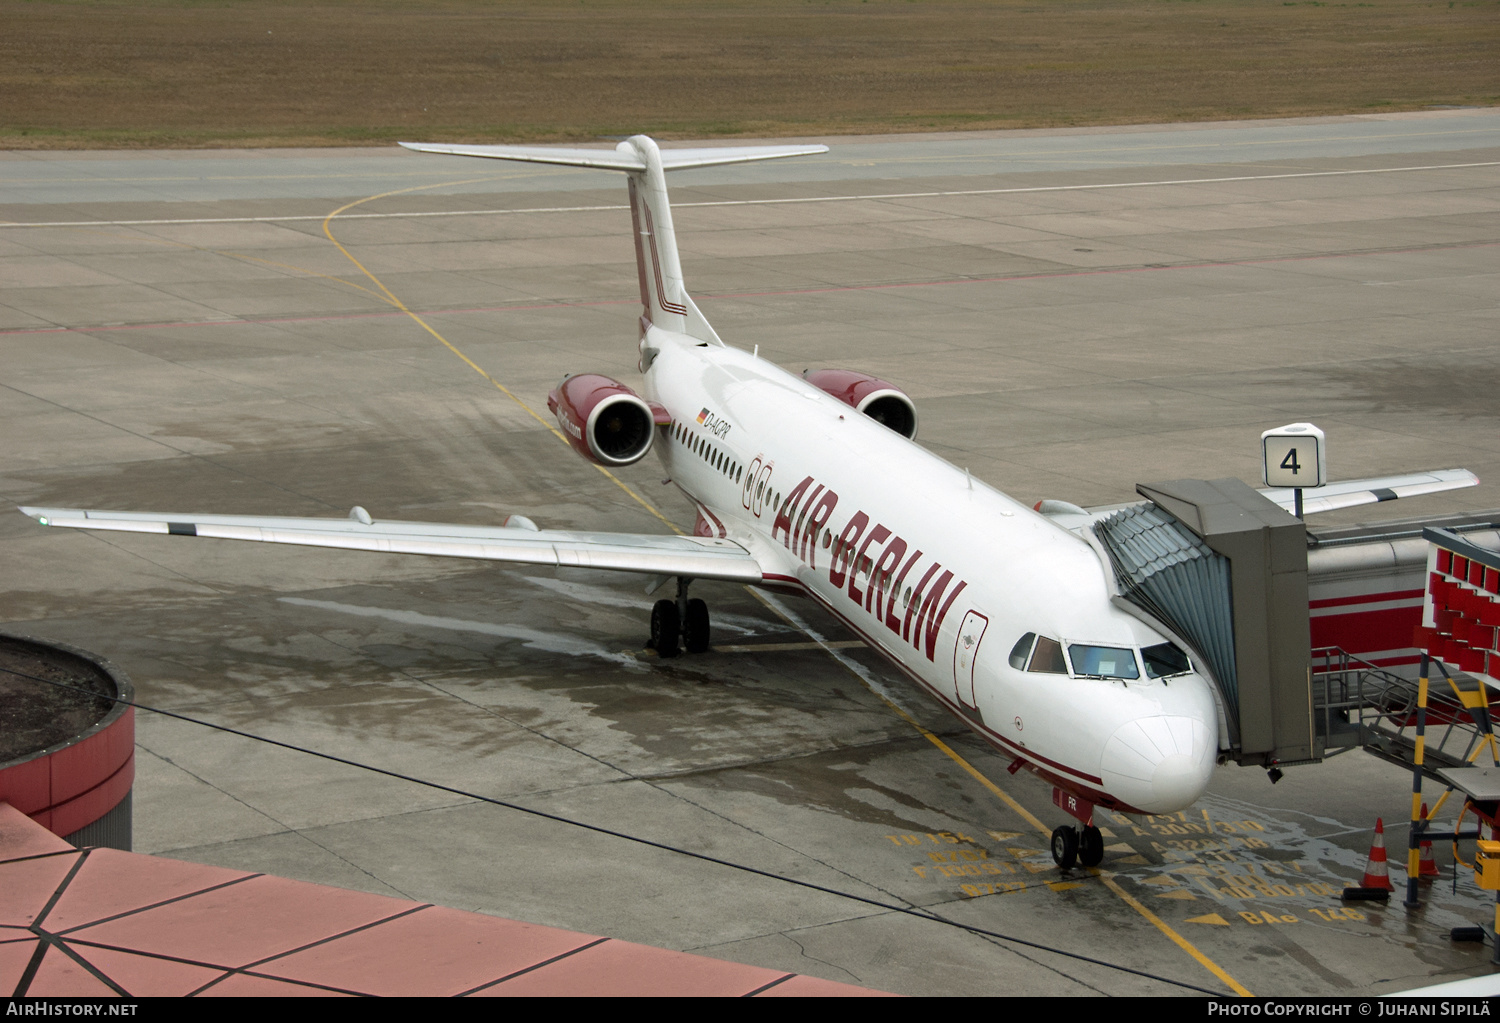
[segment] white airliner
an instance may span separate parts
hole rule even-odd
[[[656,448],[671,480],[697,507],[694,536],[546,531],[519,515],[494,528],[378,520],[356,506],[346,520],[23,508],[44,525],[160,533],[635,572],[656,577],[654,589],[675,578],[677,597],[656,602],[651,617],[652,645],[662,658],[708,649],[710,617],[703,601],[687,597],[694,579],[728,580],[813,598],[1002,753],[1055,785],[1055,802],[1085,826],[1056,829],[1052,853],[1061,866],[1098,864],[1104,855],[1094,807],[1149,814],[1185,809],[1204,792],[1219,755],[1221,732],[1214,690],[1187,654],[1156,628],[1113,604],[1110,569],[1079,531],[1093,516],[1060,501],[1029,508],[916,445],[917,410],[898,387],[858,372],[828,369],[799,377],[719,339],[684,288],[663,172],[827,152],[823,145],[660,150],[651,138],[636,135],[611,151],[536,147],[405,145],[426,152],[617,170],[627,174],[641,294],[639,392],[604,375],[567,376],[547,402],[576,452],[604,466],[629,466]],[[1319,496],[1328,508],[1473,484],[1471,474],[1452,472],[1328,487]],[[1266,492],[1285,506],[1290,493]]]

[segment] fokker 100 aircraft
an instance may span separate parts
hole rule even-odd
[[[857,371],[823,370],[799,377],[719,339],[684,288],[664,176],[666,171],[822,153],[824,145],[660,150],[651,138],[636,135],[611,151],[541,147],[405,145],[419,151],[622,171],[627,177],[643,311],[639,323],[640,391],[600,374],[567,375],[547,404],[578,454],[606,467],[631,465],[656,448],[671,480],[698,509],[694,536],[548,531],[517,515],[495,528],[379,520],[356,506],[347,520],[33,508],[21,509],[45,525],[145,532],[624,571],[676,581],[676,598],[656,601],[650,623],[652,645],[661,657],[705,651],[710,641],[706,603],[688,596],[692,580],[726,580],[809,597],[823,606],[994,747],[1071,796],[1080,824],[1056,829],[1051,850],[1060,866],[1099,864],[1104,848],[1092,807],[1155,815],[1188,807],[1205,791],[1222,745],[1219,715],[1207,671],[1143,615],[1127,613],[1111,601],[1110,568],[1078,531],[1091,516],[1059,501],[1029,508],[916,445],[917,409],[900,388]],[[1319,492],[1324,508],[1473,484],[1472,475],[1456,471],[1415,478],[1347,483]],[[1285,506],[1290,494],[1267,492]]]

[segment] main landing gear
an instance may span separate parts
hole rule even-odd
[[[1052,856],[1059,867],[1065,870],[1070,869],[1078,862],[1085,867],[1099,866],[1103,858],[1103,839],[1099,827],[1087,825],[1080,829],[1068,824],[1055,829],[1052,834],[1051,845]]]
[[[684,647],[689,653],[704,653],[709,647],[710,623],[708,610],[703,600],[687,596],[691,579],[678,577],[676,600],[662,599],[654,604],[651,616],[651,633],[649,644],[661,658],[676,657]]]

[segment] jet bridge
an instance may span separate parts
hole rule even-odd
[[[1306,529],[1304,523],[1238,479],[1178,480],[1136,486],[1148,503],[1126,507],[1095,524],[1094,532],[1113,563],[1122,607],[1139,609],[1174,632],[1216,684],[1229,757],[1241,765],[1271,766],[1320,761],[1323,756],[1322,738],[1316,732],[1312,701]]]

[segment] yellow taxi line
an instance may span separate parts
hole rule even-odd
[[[350,202],[328,214],[322,224],[325,235],[353,265],[376,285],[390,303],[408,316],[467,365],[517,405],[564,444],[568,442],[561,432],[518,396],[486,371],[448,340],[420,315],[410,309],[343,245],[333,234],[331,224],[334,218],[345,211],[370,201],[395,195],[434,188],[472,183],[476,181],[493,180],[494,175],[461,181],[450,181],[389,191]],[[590,463],[645,509],[679,535],[683,535],[683,531],[633,489],[605,467]]]
[[[1110,874],[1101,872],[1099,876],[1102,883],[1128,905],[1151,923],[1201,965],[1229,987],[1234,993],[1243,997],[1253,997],[1252,993],[1167,924],[1153,913],[1142,903],[1123,889]]]

